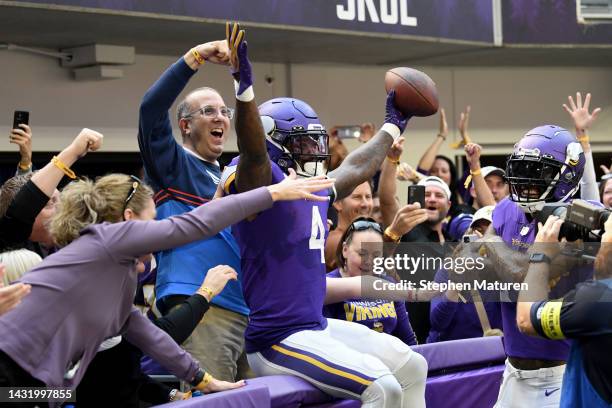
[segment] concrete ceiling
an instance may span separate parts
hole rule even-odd
[[[612,66],[612,47],[559,47],[555,48],[506,46],[502,47],[424,40],[326,32],[316,32],[285,28],[247,27],[252,59],[256,61],[276,62],[387,65],[404,64],[456,66]],[[0,43],[11,43],[23,46],[58,49],[94,43],[134,46],[139,54],[178,55],[198,41],[204,42],[224,38],[224,25],[219,22],[190,21],[191,19],[143,17],[101,13],[66,11],[8,6],[0,6]]]

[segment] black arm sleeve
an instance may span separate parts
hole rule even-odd
[[[142,381],[141,386],[139,390],[139,398],[144,401],[157,405],[165,404],[169,402],[169,395],[172,388],[162,383],[157,381],[146,375],[141,376]]]
[[[612,289],[602,282],[592,281],[579,284],[576,289],[568,293],[563,299],[556,301],[548,301],[533,303],[531,310],[531,320],[533,326],[540,336],[552,339],[575,338],[612,334]]]
[[[208,301],[201,295],[195,294],[185,300],[163,317],[156,319],[153,323],[158,327],[167,333],[179,344],[183,343],[191,334],[209,307]]]
[[[30,179],[21,189],[14,198],[7,210],[6,214],[0,220],[0,251],[23,247],[31,234],[34,222],[37,216],[47,203],[49,199]]]

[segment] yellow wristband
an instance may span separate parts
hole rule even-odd
[[[19,164],[19,169],[23,171],[30,170],[28,169],[32,168],[32,163],[28,164],[30,165],[24,166],[20,163]]]
[[[387,156],[386,159],[388,160],[392,163],[396,165],[399,165],[400,164],[400,160],[398,158],[397,160],[390,158],[392,157]]]
[[[201,65],[205,63],[205,59],[201,55],[195,48],[192,48],[190,51],[193,56],[198,64],[199,65]]]
[[[391,227],[390,226],[385,229],[384,234],[386,236],[394,242],[399,242],[401,238],[401,236],[396,234],[391,231]]]
[[[590,141],[589,136],[585,134],[584,136],[576,138],[581,143],[589,143]]]
[[[470,175],[468,175],[464,183],[464,188],[466,188],[466,190],[472,181],[473,177],[474,176],[479,175],[481,174],[481,170],[480,168],[474,171],[470,170]]]
[[[204,286],[199,289],[198,292],[202,291],[207,293],[209,296],[211,301],[215,295],[214,296],[214,292],[211,288]]]
[[[54,165],[59,169],[67,176],[72,179],[76,179],[76,174],[67,166],[56,156],[54,156],[51,161],[53,165]]]
[[[205,373],[203,380],[197,385],[196,389],[200,390],[201,391],[212,381],[213,377],[209,373]]]

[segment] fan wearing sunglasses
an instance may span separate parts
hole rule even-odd
[[[411,327],[404,302],[395,302],[381,299],[375,300],[351,299],[340,303],[329,304],[324,307],[324,315],[327,317],[359,323],[375,331],[392,335],[398,338],[407,345],[417,345],[416,338]],[[344,233],[337,248],[336,257],[339,268],[328,273],[327,278],[345,278],[372,274],[373,259],[383,256],[383,231],[380,225],[370,218],[360,217],[352,222],[349,227]]]

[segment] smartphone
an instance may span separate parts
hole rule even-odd
[[[412,185],[408,187],[408,201],[407,199],[408,204],[412,204],[418,202],[419,202],[422,209],[425,208],[425,186],[419,185]]]
[[[14,114],[13,125],[13,129],[21,129],[18,125],[23,124],[29,125],[29,112],[27,111],[15,111]]]
[[[469,243],[477,241],[480,237],[476,234],[466,234],[468,235],[464,235],[462,238],[463,243]]]
[[[361,126],[355,125],[357,126],[339,126],[337,127],[338,137],[341,139],[346,139],[359,138],[361,134]]]

